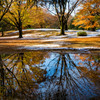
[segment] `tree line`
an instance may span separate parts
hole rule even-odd
[[[61,30],[60,34],[63,35],[65,34],[65,29],[68,30],[68,28],[75,28],[90,29],[93,31],[100,27],[100,1],[98,0],[3,0],[1,1],[0,2],[0,29],[2,32],[2,37],[3,35],[3,30],[15,29],[19,30],[19,38],[22,38],[22,29],[25,28],[60,28]],[[80,8],[78,12],[73,19],[72,15],[71,15],[77,6],[78,8],[80,5]]]

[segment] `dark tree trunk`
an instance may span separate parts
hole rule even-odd
[[[18,5],[19,3],[19,7],[18,14],[19,21],[18,25],[19,23],[18,27],[19,33],[19,38],[23,38],[22,35],[22,27],[21,14],[21,10],[20,12],[21,6],[20,8],[21,4],[21,1],[19,1]]]
[[[2,30],[2,38],[4,36],[4,32]]]
[[[19,38],[23,38],[22,35],[22,28],[20,26],[19,31]]]
[[[90,29],[92,30],[90,31],[95,31],[96,29],[96,27],[94,27]],[[94,25],[95,21],[91,21],[92,25]]]
[[[60,25],[61,33],[60,32],[61,35],[65,35],[65,27],[64,20],[64,16],[61,17]]]
[[[24,54],[25,53],[19,53],[19,54],[21,57],[22,67],[24,64],[23,60]]]
[[[68,25],[66,23],[65,30],[68,30]]]
[[[43,27],[42,23],[41,25],[40,25],[42,29]]]
[[[91,28],[91,31],[96,31],[96,30],[95,26],[94,28]]]
[[[61,25],[60,27],[61,31],[61,35],[65,35],[65,33],[64,30],[65,32],[64,25]]]
[[[20,18],[19,16],[19,28],[18,26],[19,34],[19,38],[23,38],[22,35],[22,23]],[[20,12],[19,15],[20,16]]]
[[[2,59],[0,54],[0,94],[1,92],[3,96],[4,94],[4,71]]]

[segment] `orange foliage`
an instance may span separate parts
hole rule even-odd
[[[82,9],[80,10],[79,11],[77,14],[73,23],[75,26],[79,26],[78,25],[83,28],[87,29],[91,28],[95,28],[95,29],[99,27],[100,27],[100,0],[86,0],[85,2],[80,5],[82,5]]]

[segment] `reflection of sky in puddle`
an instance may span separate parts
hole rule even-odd
[[[53,93],[57,92],[58,87],[60,90],[61,88],[60,86],[60,89],[58,84],[57,86],[57,81],[59,85],[60,84],[59,81],[61,81],[60,78],[62,75],[62,80],[63,80],[61,84],[63,85],[63,90],[64,88],[67,94],[65,95],[69,96],[71,96],[67,98],[75,99],[75,98],[79,100],[83,98],[84,97],[88,99],[89,98],[93,96],[97,96],[96,95],[94,92],[96,89],[94,85],[90,80],[83,76],[81,76],[79,70],[76,68],[81,65],[80,64],[81,62],[82,67],[86,67],[86,68],[90,67],[86,64],[88,61],[89,57],[86,58],[86,62],[81,60],[79,57],[82,55],[80,54],[66,54],[66,53],[64,54],[62,53],[63,56],[61,57],[65,57],[66,59],[67,64],[65,69],[64,68],[65,66],[60,64],[62,64],[62,59],[60,60],[59,59],[59,57],[62,55],[58,53],[50,53],[50,58],[47,58],[44,63],[44,67],[42,68],[46,69],[47,73],[46,75],[48,79],[47,81],[40,84],[40,88],[41,87],[43,88],[38,89],[45,93],[48,92],[48,93],[52,91]],[[69,72],[69,77],[71,78],[64,78],[67,76],[64,76],[66,72],[66,71],[63,70],[68,70],[67,71],[68,74]],[[72,86],[73,87],[69,88],[70,86],[67,84],[69,84],[68,81],[71,81],[70,85],[72,85]],[[94,61],[89,62],[92,63],[94,63]],[[59,64],[58,65],[57,67],[57,65],[57,61]],[[69,92],[71,93],[67,93],[67,92]],[[85,55],[84,53],[83,55]],[[58,60],[60,61],[59,62],[58,61]],[[94,69],[93,67],[92,69]],[[55,73],[56,71],[56,75]]]
[[[21,91],[21,89],[19,85],[20,84],[24,91],[25,95],[28,94],[27,97],[27,99],[30,94],[32,96],[34,93],[36,96],[36,98],[46,99],[63,100],[84,100],[100,95],[100,88],[99,83],[100,85],[100,78],[99,80],[100,74],[100,54],[98,53],[90,54],[92,53],[86,54],[81,53],[79,54],[75,54],[75,50],[73,55],[73,53],[63,52],[64,51],[55,52],[57,51],[53,52],[49,51],[50,52],[44,51],[46,52],[40,51],[33,51],[31,52],[19,53],[15,54],[5,55],[0,55],[0,57],[3,59],[0,59],[4,62],[0,65],[5,64],[6,64],[6,66],[4,70],[7,78],[3,77],[5,78],[5,87],[9,88],[10,91],[13,91],[11,87],[9,87],[9,85],[6,80],[9,78],[9,82],[12,82],[12,80],[14,77],[14,82],[13,87],[16,94],[19,91]],[[6,67],[10,70],[10,71],[11,72],[7,71]],[[6,90],[6,93],[8,93],[8,90]],[[15,81],[16,80],[15,77],[17,78],[17,81]]]

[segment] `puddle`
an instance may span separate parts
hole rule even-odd
[[[28,52],[13,53],[11,54],[7,53],[0,54],[0,99],[3,100],[7,99],[8,100],[83,100],[98,99],[99,100],[100,94],[100,52],[95,53],[87,52],[68,51],[64,50],[52,51],[44,50],[46,51],[39,50],[41,51],[34,51],[36,50]]]

